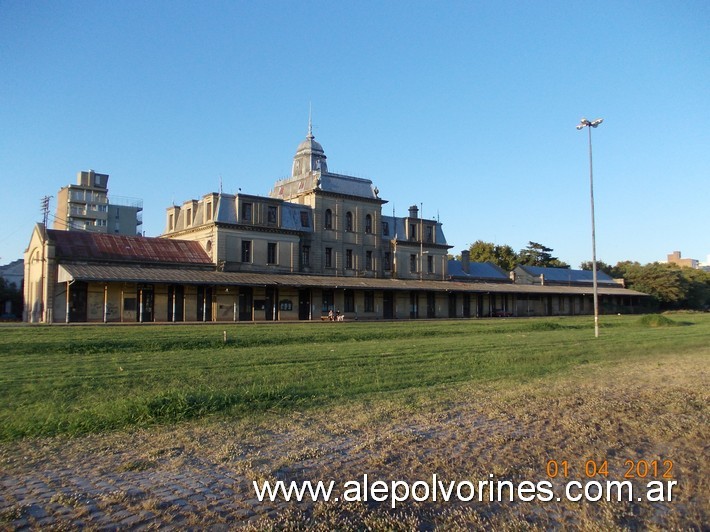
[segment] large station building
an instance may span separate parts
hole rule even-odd
[[[461,261],[448,260],[449,248],[440,221],[422,218],[416,204],[402,217],[384,215],[378,188],[370,180],[329,172],[326,154],[309,129],[306,139],[296,149],[290,177],[276,182],[267,196],[215,192],[167,208],[165,233],[157,238],[46,229],[41,223],[35,227],[25,257],[25,320],[32,322],[132,322],[322,320],[332,311],[351,319],[465,318],[491,316],[572,315],[593,312],[592,290],[584,271],[562,270],[504,272],[491,264],[471,263],[464,252]],[[644,294],[627,289],[600,273],[598,284],[602,310],[615,313],[639,309]]]

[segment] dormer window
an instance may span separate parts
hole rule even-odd
[[[247,222],[251,222],[252,218],[252,203],[243,203],[242,206],[242,218],[241,216],[242,221]]]

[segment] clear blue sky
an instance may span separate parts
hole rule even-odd
[[[0,183],[5,194],[0,227],[0,265],[22,257],[34,224],[41,220],[40,199],[75,181],[77,171],[90,169],[110,174],[109,195],[143,198],[145,234],[155,237],[163,232],[166,207],[218,190],[221,175],[225,191],[266,195],[276,179],[288,176],[296,147],[306,135],[311,102],[315,137],[324,147],[331,170],[372,179],[386,200],[385,213],[403,215],[409,205],[423,203],[425,217],[440,217],[453,254],[479,239],[522,249],[530,239],[548,246],[574,267],[591,258],[588,149],[587,132],[574,129],[582,116],[606,120],[593,134],[598,259],[614,264],[620,260],[656,261],[675,250],[704,262],[710,251],[710,1],[471,1],[461,2],[385,1],[332,2],[36,1],[0,0]]]

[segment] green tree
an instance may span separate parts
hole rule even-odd
[[[509,272],[514,269],[518,261],[517,255],[511,246],[507,245],[498,245],[480,240],[478,240],[469,246],[470,260],[474,262],[490,262]]]
[[[684,308],[702,310],[706,310],[710,309],[710,272],[685,267],[680,270],[687,283],[688,288]]]
[[[553,249],[532,241],[529,241],[528,246],[520,251],[518,254],[518,262],[522,265],[547,267],[568,268],[571,266],[556,257],[552,256]]]
[[[613,272],[613,268],[611,265],[607,264],[603,261],[597,260],[597,271],[601,271],[614,278]],[[592,271],[592,261],[586,261],[580,264],[580,269],[585,270]]]
[[[680,268],[674,265],[655,262],[642,266],[638,263],[627,262],[622,264],[617,264],[618,268],[624,272],[623,276],[627,287],[636,290],[649,294],[657,300],[662,308],[683,308],[687,299],[689,284],[687,280],[683,275]]]

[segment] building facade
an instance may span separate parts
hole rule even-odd
[[[432,280],[446,280],[448,247],[440,221],[421,218],[417,206],[410,207],[407,217],[383,216],[382,206],[388,202],[379,197],[379,191],[370,180],[328,172],[325,152],[309,130],[307,137],[297,148],[290,177],[277,181],[268,196],[212,193],[167,209],[165,238],[199,240],[221,271],[247,271],[269,273],[299,273],[343,277],[386,278]]]
[[[36,226],[25,254],[25,320],[32,322],[217,322],[300,320],[329,320],[330,313],[338,313],[347,320],[364,319],[474,318],[478,317],[592,314],[592,291],[586,282],[549,283],[514,282],[510,274],[489,263],[471,263],[464,251],[462,261],[448,260],[448,246],[440,221],[422,218],[415,204],[403,218],[381,212],[386,203],[370,180],[329,172],[323,147],[315,141],[311,129],[296,151],[290,177],[276,182],[268,195],[211,193],[167,208],[165,233],[158,238],[90,232],[48,230],[41,223]],[[645,295],[612,283],[599,288],[602,312],[640,312]]]

